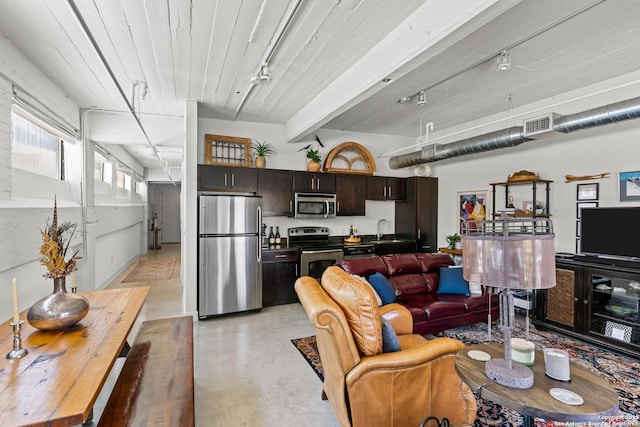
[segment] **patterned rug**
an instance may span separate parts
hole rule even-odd
[[[536,426],[551,427],[584,427],[588,426],[599,427],[640,427],[640,361],[603,350],[588,344],[549,332],[537,330],[531,326],[529,339],[536,344],[536,350],[552,347],[567,350],[573,361],[599,373],[613,385],[619,396],[619,413],[612,418],[595,423],[579,422],[562,422],[546,421],[539,418],[534,419]],[[523,425],[522,416],[516,412],[480,397],[478,401],[478,411],[475,426],[517,427]],[[446,335],[460,340],[469,345],[481,343],[503,343],[502,336],[497,327],[493,326],[491,339],[488,338],[486,322],[449,330]],[[291,340],[319,377],[323,381],[323,372],[314,336]],[[518,327],[513,336],[525,337],[523,329]]]
[[[177,262],[177,258],[159,258],[152,260],[140,260],[131,272],[123,279],[121,283],[134,282],[159,281],[171,280]]]

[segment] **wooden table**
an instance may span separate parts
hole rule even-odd
[[[618,396],[613,386],[597,374],[575,363],[570,363],[570,371],[571,381],[567,382],[555,380],[545,375],[544,354],[540,351],[535,351],[535,364],[531,366],[534,376],[534,387],[527,389],[510,388],[491,382],[485,373],[485,362],[471,359],[467,353],[472,350],[479,350],[490,354],[492,358],[504,358],[504,346],[500,344],[482,344],[464,347],[455,357],[456,370],[465,383],[475,392],[481,387],[477,395],[523,414],[525,426],[533,426],[533,416],[556,421],[590,421],[603,422],[603,415],[616,415],[618,410]],[[577,406],[566,404],[552,397],[549,393],[550,388],[563,388],[578,394],[584,399],[584,404]]]
[[[86,317],[77,324],[63,331],[38,331],[25,322],[22,326],[22,344],[29,352],[24,358],[9,360],[3,357],[0,361],[0,426],[42,426],[51,427],[76,425],[87,421],[102,387],[125,343],[149,291],[149,287],[100,290],[80,293],[89,300],[90,310]],[[13,348],[12,329],[8,321],[0,326],[0,350],[5,354]],[[20,317],[26,320],[26,310]]]

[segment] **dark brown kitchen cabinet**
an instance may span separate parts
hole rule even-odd
[[[294,286],[295,282],[299,276],[299,248],[285,248],[281,249],[263,251],[263,261],[262,265],[263,283],[263,307],[293,303],[298,301]]]
[[[373,176],[367,176],[366,183],[367,181],[366,198],[368,200],[404,200],[406,189],[405,178]]]
[[[416,251],[428,253],[437,251],[438,207],[438,179],[430,177],[412,177],[406,179],[406,196],[404,200],[395,203],[395,227],[397,239],[416,240]]]
[[[253,168],[235,167],[207,165],[200,164],[198,167],[198,191],[231,191],[256,192],[258,185],[258,178],[257,169]]]
[[[366,187],[366,176],[364,175],[336,174],[336,181],[337,216],[365,216],[365,197],[364,190]]]
[[[264,169],[258,169],[258,195],[262,196],[262,210],[263,216],[292,216],[293,198],[293,172],[286,170]]]
[[[294,186],[295,192],[312,193],[316,192],[319,193],[324,193],[335,194],[336,190],[336,175],[329,173],[301,172],[299,171],[294,174]]]

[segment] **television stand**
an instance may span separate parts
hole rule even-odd
[[[614,267],[622,267],[629,268],[640,269],[640,258],[618,258],[603,256],[583,254],[575,254],[572,259],[579,262],[584,262],[596,264],[600,264],[609,266]]]
[[[577,255],[572,259],[556,258],[556,286],[548,289],[537,290],[534,308],[534,325],[543,330],[550,330],[621,353],[640,359],[640,263],[629,260],[620,260],[595,256]]]

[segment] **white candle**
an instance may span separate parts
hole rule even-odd
[[[17,281],[14,277],[12,282],[13,302],[13,322],[17,323],[18,321],[19,323],[20,317],[18,307]]]
[[[72,288],[75,288],[76,286],[76,281],[75,272],[72,272],[71,274]]]

